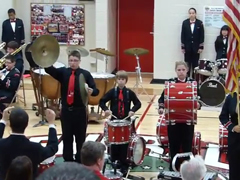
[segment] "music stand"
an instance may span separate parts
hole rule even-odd
[[[137,67],[135,67],[136,75],[136,83],[133,88],[133,89],[137,89],[135,91],[135,93],[139,95],[138,93],[138,89],[140,88],[142,89],[142,93],[139,94],[145,93],[150,99],[151,100],[150,96],[149,95],[143,86],[142,83],[141,69],[139,59],[139,57],[136,53],[135,55],[137,62]]]

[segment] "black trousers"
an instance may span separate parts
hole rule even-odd
[[[168,128],[168,134],[170,153],[170,159],[171,157],[170,166],[170,170],[174,170],[172,168],[172,161],[174,157],[176,154],[181,152],[184,153],[188,152],[192,152],[192,144],[194,132],[194,125],[181,124],[178,124],[174,125],[169,125]],[[177,160],[176,165],[177,169],[179,169],[181,162]]]
[[[75,161],[81,163],[80,154],[81,149],[84,142],[85,142],[86,136],[87,125],[88,123],[87,116],[87,112],[85,107],[83,108],[70,108],[64,107],[62,108],[61,117],[62,134],[63,142],[63,157],[65,161],[74,161],[73,154],[73,137],[75,137],[76,147],[77,152],[76,153],[75,157]]]
[[[2,115],[3,111],[7,108],[6,107],[5,103],[11,103],[12,99],[12,98],[0,95],[0,119],[2,119]]]
[[[193,79],[195,77],[194,74],[194,68],[198,66],[198,62],[200,57],[200,54],[194,51],[193,50],[192,48],[190,51],[186,51],[184,55],[184,59],[185,61],[188,65],[189,66],[188,77],[191,77],[191,75]],[[190,74],[191,72],[192,69],[192,74]]]
[[[228,135],[228,153],[229,171],[229,180],[240,180],[240,172],[239,174],[240,168],[240,135],[239,133],[235,133],[229,132]]]
[[[118,165],[117,168],[119,168],[124,175],[128,169],[129,165],[129,163],[127,161],[127,156],[129,143],[126,144],[116,145],[110,145],[110,157],[112,162],[118,161]]]

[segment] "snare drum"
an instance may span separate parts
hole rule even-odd
[[[219,68],[218,73],[222,75],[228,74],[227,73],[227,59],[219,59],[217,60],[218,66],[218,70]]]
[[[38,75],[41,75],[41,88],[42,96],[48,99],[59,99],[60,97],[61,89],[61,85],[58,81],[48,74],[46,73],[44,69],[35,69],[33,72],[35,84],[36,84],[36,88],[40,87],[40,76]],[[66,67],[65,66],[65,65],[59,62],[57,62],[52,65],[56,68]]]
[[[211,76],[212,74],[211,70],[212,71],[211,65],[210,67],[211,61],[206,59],[202,59],[200,60],[199,61],[198,66],[199,64],[197,72],[200,74],[207,76]]]
[[[122,179],[123,175],[121,172],[117,171],[116,170],[116,174],[114,174],[114,170],[108,170],[106,169],[103,175],[104,176],[110,180],[122,180],[123,178]]]
[[[160,115],[160,117],[159,117],[156,129],[156,134],[158,142],[161,146],[163,148],[167,151],[169,151],[169,146],[168,133],[166,121],[164,115]],[[192,152],[194,155],[199,154],[200,154],[201,146],[201,133],[199,132],[195,132],[194,135],[192,145]],[[176,136],[179,136],[177,133]]]
[[[221,78],[217,78],[219,79],[212,77],[214,78],[209,78],[201,84],[200,88],[199,89],[201,96],[201,101],[205,104],[209,106],[220,106],[224,101],[226,96],[225,85],[225,81]]]
[[[111,120],[113,121],[107,120],[107,134],[106,141],[110,144],[116,144],[114,145],[121,144],[126,144],[130,142],[131,136],[131,128],[132,124],[131,121],[125,120]]]
[[[137,135],[136,136],[132,138],[131,142],[129,143],[127,156],[127,160],[128,160],[130,164],[135,165],[141,165],[145,156],[146,144],[145,140],[141,137]]]
[[[39,174],[43,173],[44,171],[51,167],[55,165],[55,160],[54,162],[55,156],[53,156],[45,160],[41,163],[39,165],[38,170]]]
[[[96,84],[97,89],[99,89],[99,93],[98,96],[90,96],[88,97],[88,101],[89,105],[98,105],[100,100],[106,93],[107,92],[115,86],[115,76],[114,74],[104,73],[98,73],[94,72],[96,73],[91,73],[91,74],[93,77]]]
[[[228,131],[223,125],[219,125],[219,147],[221,152],[227,152],[228,148]]]
[[[164,104],[166,111],[165,110],[165,115],[166,123],[170,125],[173,125],[177,123],[187,123],[196,124],[197,122],[197,109],[198,103],[197,98],[197,83],[198,82],[195,81],[191,82],[182,83],[166,82],[165,85],[165,91],[164,89],[165,97]]]

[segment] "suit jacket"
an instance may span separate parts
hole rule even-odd
[[[237,125],[238,125],[238,114],[236,113],[237,101],[237,93],[232,94],[234,95],[228,95],[225,101],[220,114],[219,117],[219,119],[221,123],[228,131],[228,150],[238,150],[240,154],[240,133],[232,132],[234,126]]]
[[[38,174],[38,165],[45,160],[50,157],[55,155],[58,150],[58,142],[56,130],[55,128],[49,128],[48,141],[47,146],[45,147],[38,143],[32,142],[25,136],[23,135],[10,135],[9,137],[0,140],[0,180],[4,180],[9,166],[10,166],[12,160],[19,156],[24,156],[24,155],[30,158],[32,162],[33,166],[33,180]],[[5,126],[5,124],[1,123],[0,124],[0,138],[2,138],[4,132]]]
[[[199,49],[203,49],[204,47],[204,28],[203,24],[201,20],[196,19],[194,29],[192,34],[190,21],[189,19],[185,19],[182,24],[181,37],[181,47],[183,50],[184,48],[186,52],[190,52],[192,50],[197,53]]]
[[[159,99],[158,100],[159,105],[159,109],[162,108],[164,109],[164,98],[165,94],[164,91],[165,93],[164,89]],[[172,78],[167,81],[172,82],[180,83],[182,82],[177,79],[179,78]],[[188,76],[185,80],[185,82],[190,81],[194,81],[194,79],[189,78]],[[198,92],[197,93],[201,100],[201,95],[199,91],[199,86],[198,84],[197,90]],[[200,108],[202,106],[200,102]]]
[[[13,98],[19,86],[20,81],[21,77],[20,71],[18,69],[14,68],[13,69],[9,71],[9,72],[3,80],[0,79],[0,98],[5,97],[10,100]],[[6,72],[6,70],[2,70],[5,72]]]
[[[21,75],[22,75],[24,68],[24,62],[22,57],[21,54],[19,54],[19,53],[15,55],[16,62],[15,67],[16,68],[19,70]]]
[[[10,19],[5,20],[2,25],[2,42],[6,42],[7,43],[11,41],[15,41],[19,43],[19,45],[23,44],[22,40],[23,42],[25,39],[25,34],[23,21],[20,19],[16,18],[16,20],[15,33],[13,30],[11,24]]]
[[[215,41],[215,47],[216,55],[216,59],[226,58],[227,56],[228,40],[228,38],[226,38],[226,42],[224,45],[224,40],[222,36],[218,36]]]
[[[119,118],[120,119],[122,119],[128,116],[129,111],[131,111],[135,112],[141,108],[141,103],[137,96],[136,95],[132,90],[125,87],[123,89],[123,94],[124,112],[124,117],[120,117],[118,112],[119,94],[120,90],[117,86],[117,88],[113,88],[106,93],[100,100],[99,105],[101,108],[101,109],[105,111],[109,109],[108,108],[106,105],[106,103],[110,101],[110,110],[112,111],[113,115]],[[131,103],[133,103],[133,107],[131,109]]]

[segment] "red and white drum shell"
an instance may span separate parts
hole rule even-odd
[[[145,140],[141,137],[137,135],[134,137],[133,137],[130,143],[128,148],[127,159],[129,163],[133,165],[137,165],[137,166],[142,164],[143,160],[144,160],[146,148],[146,144]]]
[[[181,83],[169,82],[165,82],[165,88],[164,92],[165,96],[164,102],[165,110],[165,117],[167,124],[172,125],[178,123],[197,124],[197,108],[198,104],[197,87],[197,83],[198,82],[195,81],[191,82]]]
[[[104,127],[103,136],[105,145],[109,145],[108,136],[108,127],[107,120],[105,120],[104,123]]]
[[[38,169],[39,174],[43,173],[44,171],[51,167],[55,165],[55,161],[53,160],[55,160],[55,156],[53,156],[49,158],[43,161],[43,162],[39,164]]]
[[[107,134],[106,141],[109,144],[125,144],[130,142],[131,138],[131,125],[132,125],[131,121],[125,120],[111,120],[113,121],[107,120],[106,131],[108,131],[104,134]]]
[[[162,148],[169,150],[169,146],[168,133],[166,122],[164,115],[160,115],[157,125],[156,129],[156,133],[157,139]],[[192,146],[192,152],[194,155],[199,154],[200,154],[201,146],[201,133],[199,132],[195,132],[194,134]],[[176,136],[179,136],[177,133]]]
[[[106,169],[103,175],[104,176],[110,180],[123,180],[123,174],[121,172],[117,171],[116,170],[116,174],[114,174],[114,170],[110,170]]]
[[[156,133],[158,142],[162,147],[168,147],[168,135],[167,126],[166,122],[165,117],[164,115],[160,115],[158,121],[156,129]]]
[[[228,148],[228,131],[223,125],[219,125],[219,145],[220,151],[225,152],[227,152]]]

